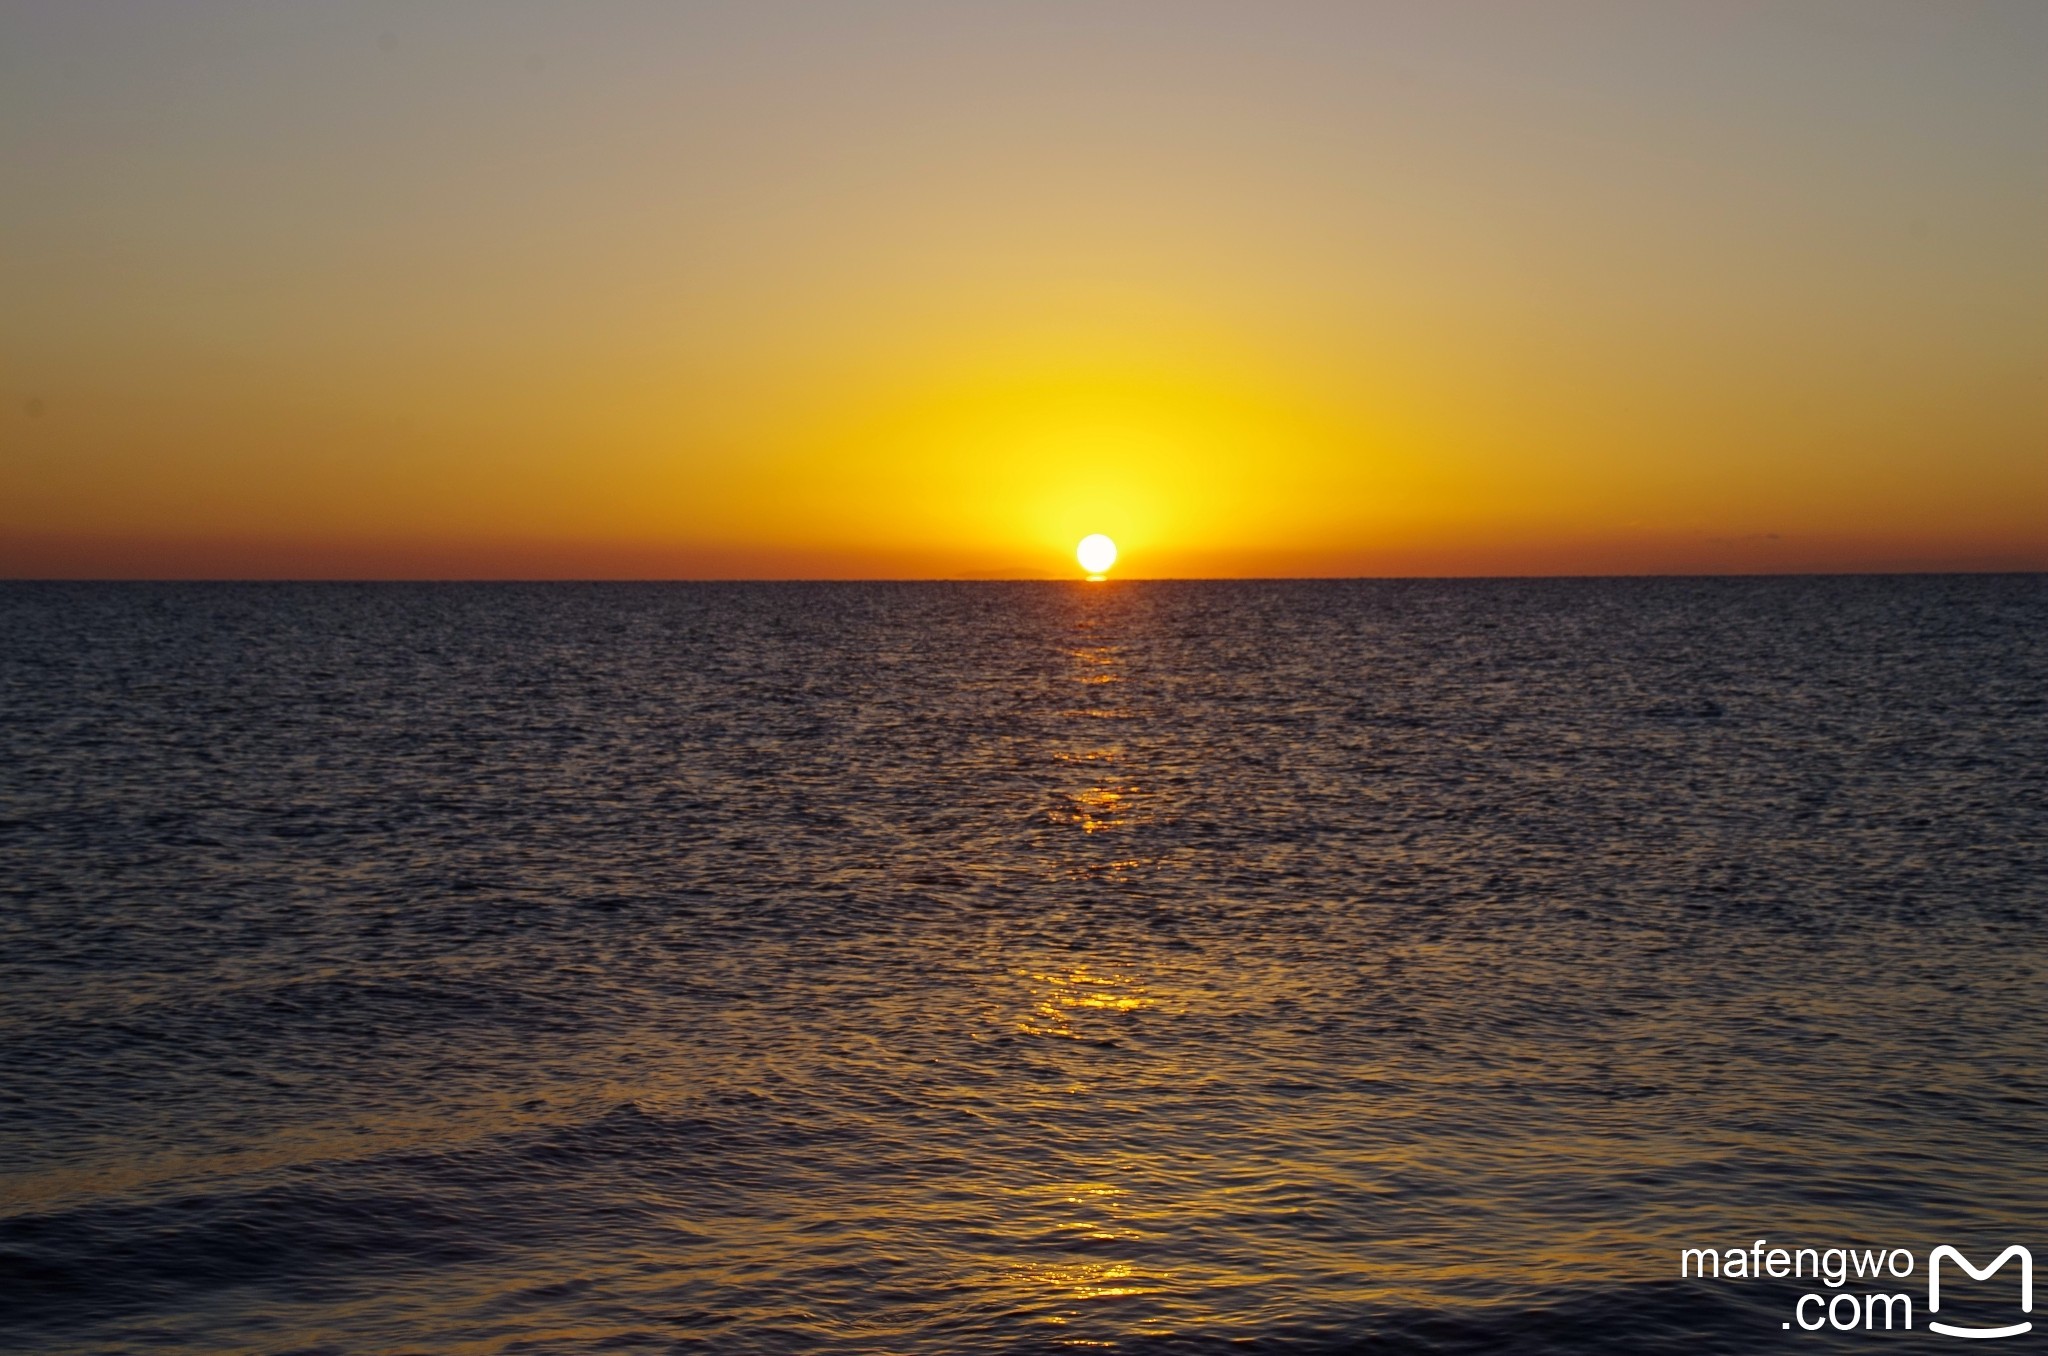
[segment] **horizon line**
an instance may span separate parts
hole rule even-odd
[[[2048,568],[2006,568],[1910,568],[1817,570],[1576,572],[1477,574],[1186,575],[1091,579],[1084,576],[658,576],[637,577],[562,575],[540,576],[326,576],[178,576],[0,575],[0,585],[33,584],[467,584],[490,585],[576,584],[661,585],[686,584],[799,584],[803,585],[928,584],[1073,584],[1387,582],[1517,582],[1567,580],[1608,581],[1638,579],[1708,580],[1767,579],[1986,577],[2048,577]]]

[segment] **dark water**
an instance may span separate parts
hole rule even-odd
[[[2020,1241],[2047,1267],[2048,581],[2012,577],[1742,581],[750,586],[0,586],[0,1347],[29,1352],[1117,1351],[1670,1352],[1958,1348],[1924,1332],[1924,1270],[1879,1288],[1915,1296],[1917,1332],[1836,1338],[1781,1328],[1814,1280],[1679,1281],[1680,1247],[1961,1247],[1977,1261]],[[1991,1284],[1945,1277],[1944,1319],[2013,1322],[2013,1270]]]

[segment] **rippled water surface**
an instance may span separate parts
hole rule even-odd
[[[26,1352],[1601,1351],[1706,1353],[1834,1348],[1781,1324],[1811,1281],[1679,1282],[1679,1247],[2029,1245],[2048,1267],[2043,914],[2048,848],[2048,583],[2024,578],[1038,585],[0,586],[0,1346]],[[1844,1344],[1954,1348],[1921,1332]]]

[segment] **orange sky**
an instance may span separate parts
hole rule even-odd
[[[1117,538],[1120,576],[2048,568],[2048,8],[2030,4],[1273,4],[231,5],[0,7],[0,149],[11,186],[0,242],[0,575],[245,577],[1068,577],[1085,532]]]

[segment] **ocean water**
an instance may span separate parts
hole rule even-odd
[[[17,1352],[1685,1352],[1956,1349],[1926,1332],[1924,1270],[1878,1288],[1914,1296],[1912,1335],[1785,1328],[1814,1279],[1680,1280],[1680,1248],[1961,1248],[1976,1261],[2021,1242],[2047,1267],[2048,581],[2036,576],[1746,580],[772,585],[0,585],[0,1347]],[[1992,1284],[1945,1276],[1943,1319],[2016,1319],[2011,1267]]]

